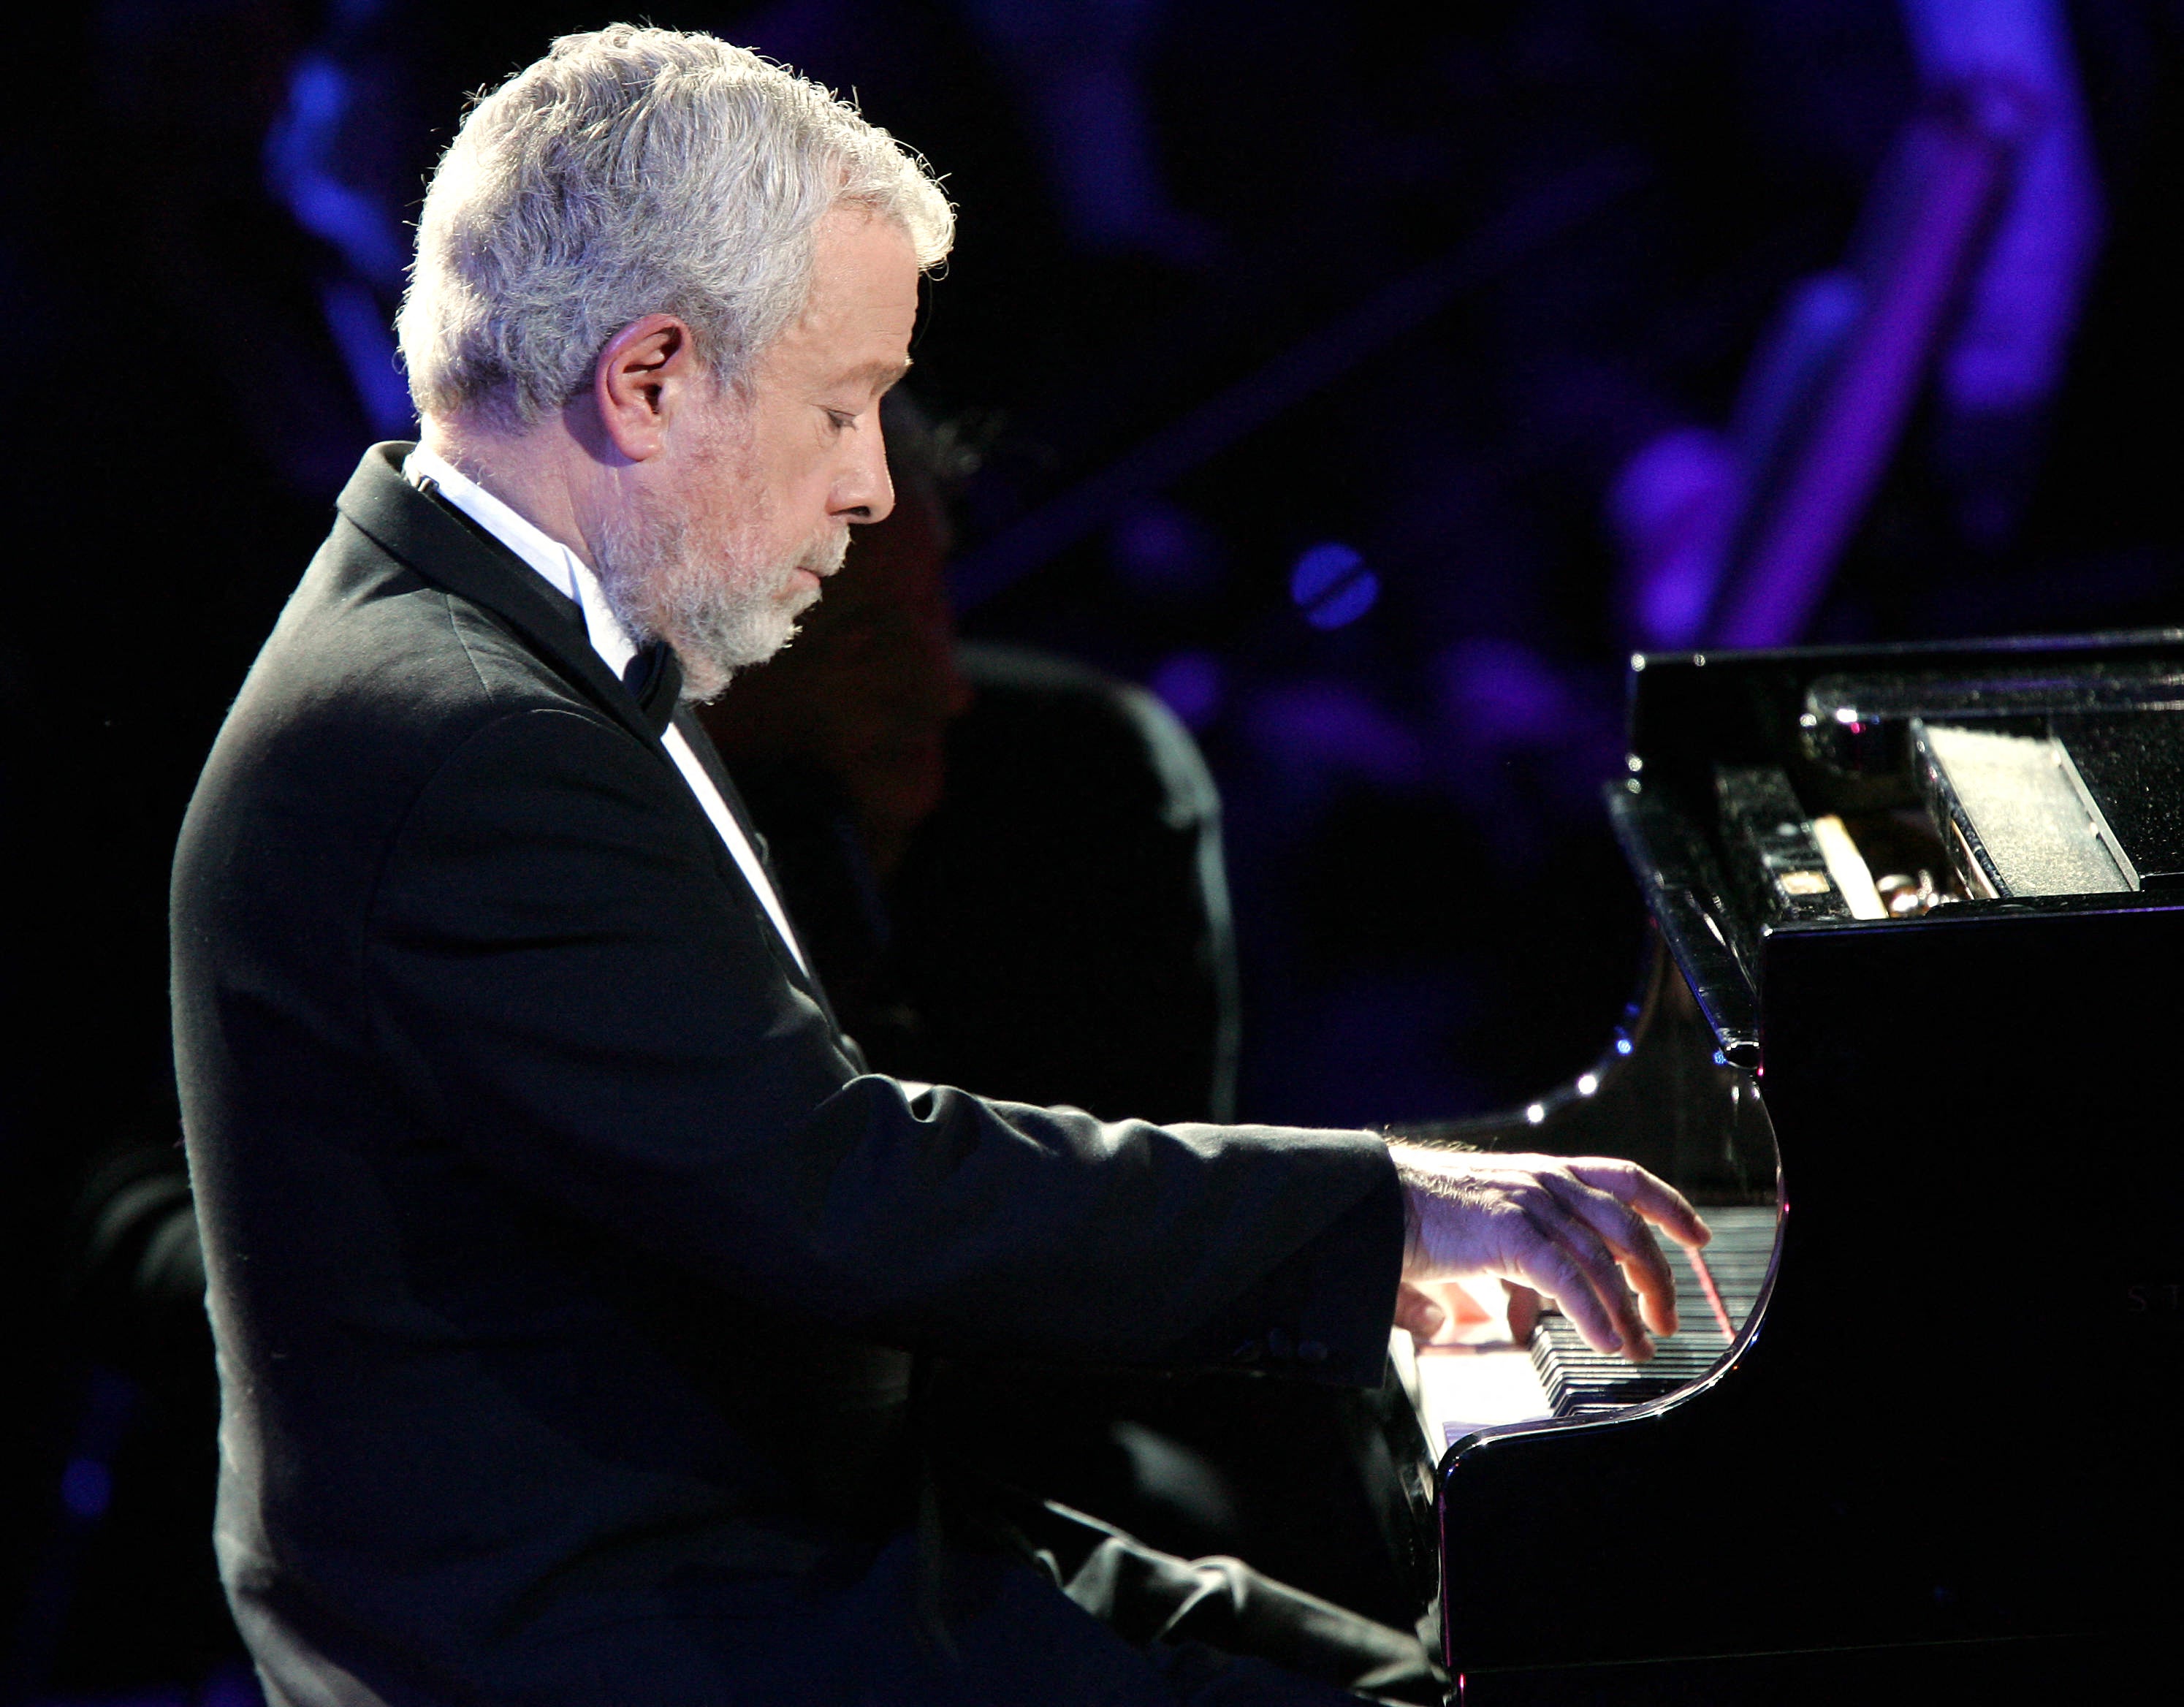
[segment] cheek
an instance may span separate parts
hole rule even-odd
[[[747,545],[741,531],[743,522],[737,506],[716,501],[691,516],[691,541],[706,558],[716,560],[743,555]]]
[[[735,477],[717,482],[690,510],[691,540],[706,557],[738,565],[777,555],[778,528],[766,482],[749,479],[746,469]]]
[[[770,457],[760,471],[760,478],[743,494],[742,514],[746,525],[753,524],[777,544],[801,546],[830,514],[829,498],[834,480],[832,458],[809,453]]]

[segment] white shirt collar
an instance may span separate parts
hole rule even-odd
[[[416,486],[429,479],[449,503],[507,546],[552,586],[578,604],[583,614],[591,645],[616,676],[620,678],[637,649],[601,594],[596,576],[578,556],[441,458],[420,446],[410,452],[403,466],[404,477]],[[727,847],[793,957],[809,973],[809,965],[785,909],[751,843],[680,729],[671,724],[661,734],[662,745]]]
[[[549,535],[443,459],[421,445],[410,452],[404,465],[404,477],[415,485],[430,478],[449,503],[505,544],[551,585],[580,606],[593,647],[618,678],[638,649],[604,599],[595,574],[569,547]]]

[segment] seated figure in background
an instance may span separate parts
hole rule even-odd
[[[929,1081],[974,1085],[1017,1100],[1167,1119],[1227,1119],[1234,1112],[1237,1012],[1235,965],[1215,786],[1189,732],[1145,690],[1051,653],[957,641],[944,583],[951,537],[944,499],[956,452],[900,389],[882,404],[896,500],[892,515],[857,533],[844,568],[784,652],[742,675],[699,715],[771,845],[774,871],[841,1018],[876,1069]]]

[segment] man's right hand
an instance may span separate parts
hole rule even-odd
[[[1407,1233],[1396,1325],[1429,1333],[1440,1311],[1412,1283],[1486,1273],[1551,1296],[1594,1350],[1641,1361],[1652,1354],[1652,1334],[1672,1334],[1677,1326],[1673,1277],[1648,1222],[1694,1249],[1709,1241],[1712,1233],[1683,1196],[1635,1163],[1615,1158],[1493,1154],[1447,1151],[1398,1143],[1390,1146],[1406,1192]]]

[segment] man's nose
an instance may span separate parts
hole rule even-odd
[[[855,523],[876,522],[884,519],[894,506],[894,494],[887,461],[883,440],[876,410],[864,430],[850,435],[850,462],[836,485],[833,512],[841,519]]]

